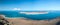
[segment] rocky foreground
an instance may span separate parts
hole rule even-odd
[[[55,25],[60,19],[59,18],[50,20],[49,21],[47,20],[29,20],[21,18],[11,18],[7,20],[10,22],[10,25]]]

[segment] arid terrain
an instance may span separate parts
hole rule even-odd
[[[7,20],[10,22],[10,25],[55,25],[60,19],[59,18],[50,20],[49,21],[47,20],[29,20],[22,18],[11,18]]]

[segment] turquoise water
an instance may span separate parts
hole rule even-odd
[[[32,15],[28,15],[20,13],[18,12],[24,12],[22,11],[0,11],[0,14],[2,14],[6,16],[7,17],[12,18],[23,17],[30,19],[37,20],[42,20],[49,19],[53,19],[60,16],[60,11],[46,11],[50,13],[46,14],[40,14]],[[32,12],[30,11],[24,11],[27,12]],[[39,12],[37,11],[32,11],[35,12]]]

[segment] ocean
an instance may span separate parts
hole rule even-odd
[[[60,17],[60,11],[48,11],[47,10],[48,14],[38,14],[32,15],[28,15],[21,13],[18,12],[40,12],[38,11],[0,11],[0,14],[2,14],[9,18],[18,18],[23,17],[28,19],[37,20],[42,20],[53,19],[59,17]]]

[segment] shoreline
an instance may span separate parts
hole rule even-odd
[[[22,17],[4,17],[7,19],[22,19],[33,20],[40,20],[38,19],[30,19]],[[51,20],[56,19],[58,18],[54,18],[50,19],[39,19],[42,20]]]
[[[9,18],[8,20],[11,24],[12,25],[54,25],[60,20],[58,19],[54,19],[49,21],[47,20],[27,20],[23,18]]]

